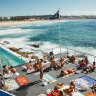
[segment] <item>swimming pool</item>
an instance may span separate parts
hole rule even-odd
[[[22,60],[18,57],[7,51],[2,48],[0,48],[0,56],[2,67],[4,65],[8,65],[10,67],[11,66],[15,66],[13,67],[26,63],[26,61]],[[11,59],[12,58],[14,59]]]

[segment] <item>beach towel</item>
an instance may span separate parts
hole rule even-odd
[[[73,92],[73,96],[85,96],[79,92]]]
[[[46,74],[43,76],[43,80],[49,83],[52,83],[57,81],[57,80],[48,74]]]
[[[20,86],[22,86],[29,83],[27,79],[23,76],[16,78],[16,80]]]
[[[84,86],[87,87],[85,88],[92,87],[95,83],[96,85],[96,80],[88,76],[84,75],[85,76],[82,76],[78,79],[75,80],[75,85],[77,89],[81,89],[83,85]]]
[[[86,96],[96,96],[96,93],[89,92],[84,95]]]
[[[19,88],[19,86],[17,82],[15,80],[11,79],[7,79],[6,81],[5,79],[5,85],[8,86],[8,91],[11,91]]]
[[[60,59],[60,58],[59,54],[56,54],[55,57],[54,61],[55,60],[56,61]]]

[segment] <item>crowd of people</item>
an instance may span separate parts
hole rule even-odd
[[[68,63],[72,63],[74,64],[76,60],[76,57],[74,55],[70,56],[68,56],[61,58],[60,59],[59,63],[56,62],[54,53],[52,53],[49,57],[45,56],[44,55],[43,59],[37,59],[36,62],[29,61],[26,65],[27,70],[32,70],[39,71],[40,73],[40,79],[42,82],[43,78],[43,71],[45,68],[46,67],[42,64],[45,63],[50,62],[50,70],[54,70],[52,69],[56,70],[61,69],[61,72],[56,76],[59,77],[63,77],[68,75],[76,71],[77,70],[81,70],[82,74],[84,72],[89,73],[94,72],[94,71],[96,67],[95,62],[92,63],[94,64],[90,64],[88,59],[87,56],[81,60],[78,61],[78,65],[77,69],[72,68],[74,69],[72,69],[64,70],[65,65],[66,67],[66,62],[68,65]],[[6,65],[4,65],[3,68],[3,75],[8,74],[10,74],[10,71],[13,75],[14,74],[18,73],[16,69],[16,67],[15,69],[12,65],[10,68]],[[75,85],[72,80],[70,83],[70,85],[69,89],[63,90],[63,92],[69,94],[69,96],[73,96],[72,93],[74,88],[75,91]],[[63,94],[61,91],[60,94]],[[59,96],[63,96],[65,95],[61,95]],[[49,96],[51,95],[46,95]],[[66,61],[67,59],[67,62]],[[53,92],[54,94],[54,91]]]
[[[16,67],[15,69],[12,65],[10,68],[6,65],[3,66],[4,70],[3,68],[3,74],[10,74],[11,71],[12,74],[16,74],[17,72]]]

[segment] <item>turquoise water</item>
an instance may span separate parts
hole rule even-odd
[[[8,65],[9,67],[12,66],[16,66],[26,63],[26,62],[22,60],[21,62],[21,59],[17,57],[5,50],[1,48],[0,49],[0,56],[2,67],[4,65]],[[5,60],[5,58],[10,60],[6,61],[8,60]],[[14,59],[11,59],[12,58]]]
[[[37,51],[38,50],[45,50],[47,49],[59,47],[59,22],[42,22],[44,23],[28,24],[20,26],[17,26],[5,28],[0,28],[0,38],[1,42],[6,41],[4,40],[9,41],[11,46],[14,46],[18,48],[35,49],[29,44],[39,44],[40,46],[40,48],[36,48]],[[73,49],[94,55],[96,55],[96,20],[79,20],[81,21],[76,21],[62,22],[60,23],[61,37],[61,45],[65,47]]]

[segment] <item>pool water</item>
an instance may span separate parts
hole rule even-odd
[[[26,61],[22,60],[18,57],[10,53],[2,48],[0,48],[0,56],[2,67],[4,65],[8,65],[10,67],[11,66],[15,66],[13,67],[26,63]],[[12,58],[13,58],[13,59],[12,60]]]

